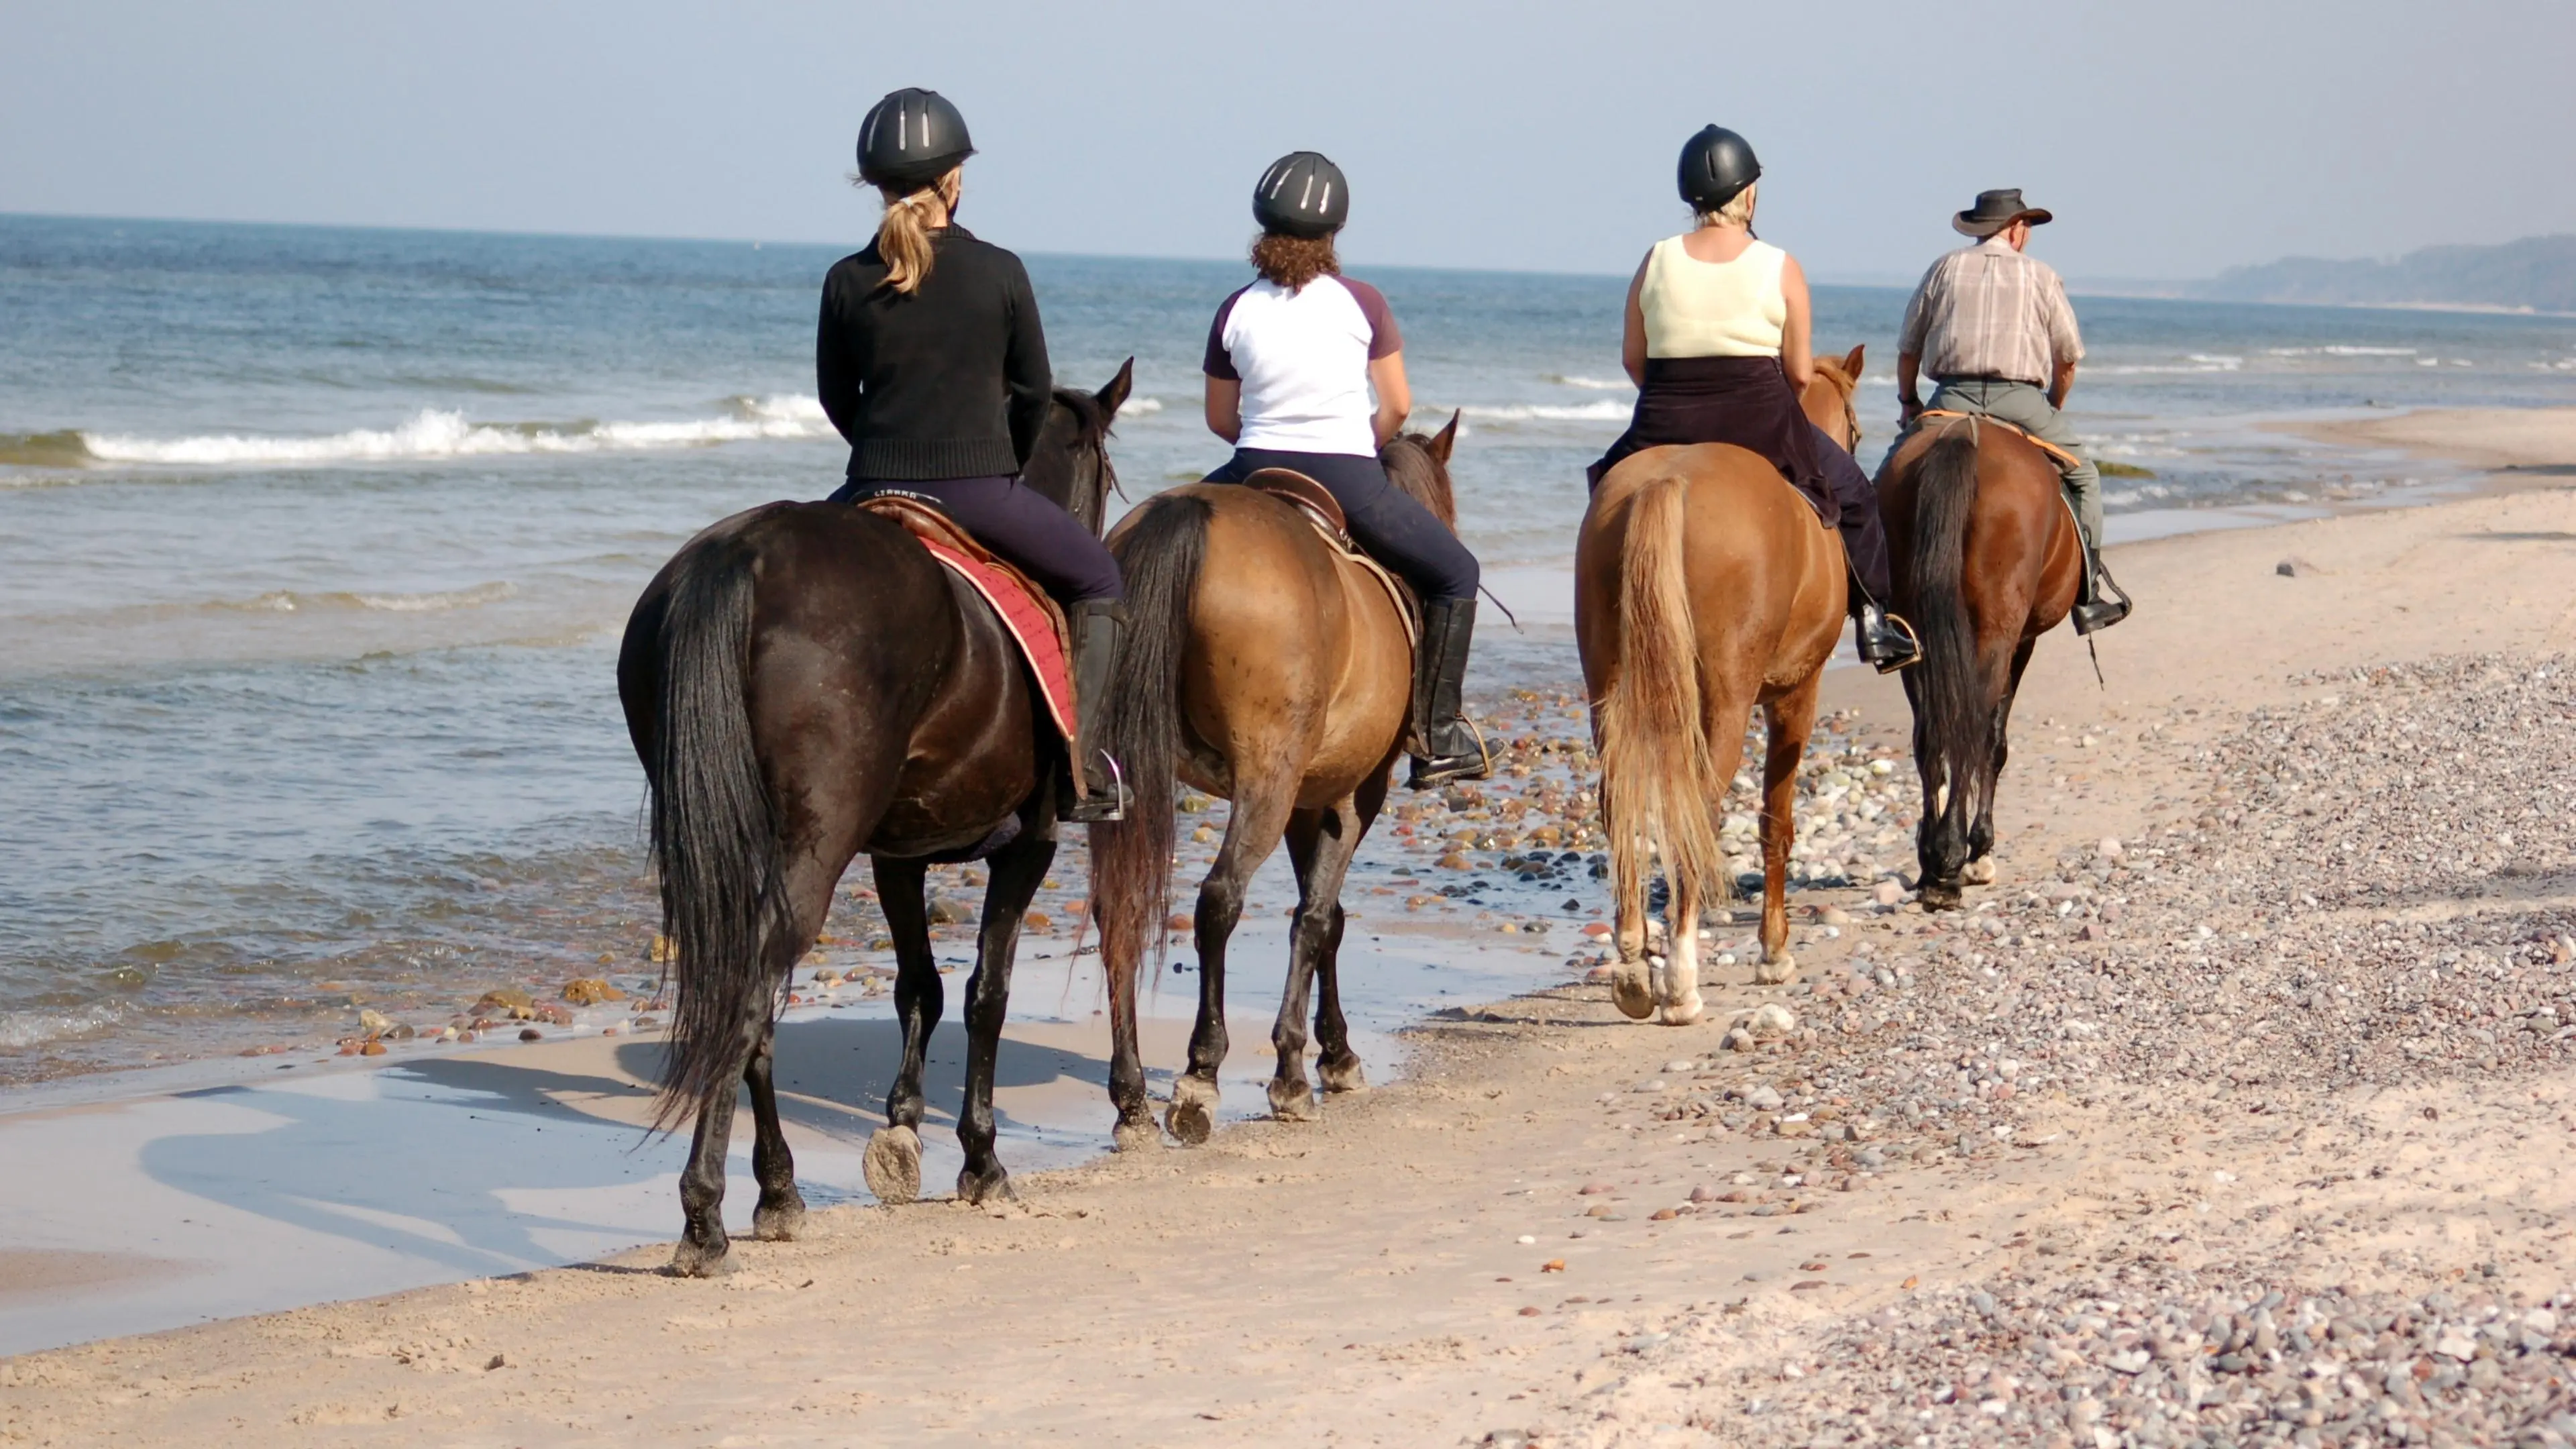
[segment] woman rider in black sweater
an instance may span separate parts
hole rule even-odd
[[[824,285],[817,348],[818,391],[824,409],[851,447],[846,483],[832,497],[841,502],[889,491],[926,497],[986,546],[1023,570],[1067,605],[1073,631],[1078,720],[1074,753],[1086,775],[1087,798],[1067,801],[1064,818],[1084,822],[1121,819],[1124,795],[1093,741],[1109,688],[1108,673],[1124,611],[1120,572],[1107,548],[1064,509],[1019,481],[1051,406],[1052,380],[1039,313],[1021,260],[954,225],[964,159],[974,151],[960,112],[935,92],[909,88],[889,94],[867,114],[857,144],[860,178],[880,190],[886,211],[874,243],[833,266]]]

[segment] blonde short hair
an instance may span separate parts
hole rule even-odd
[[[1714,212],[1697,212],[1697,222],[1699,226],[1724,225],[1749,227],[1755,214],[1758,192],[1758,181],[1748,185]]]

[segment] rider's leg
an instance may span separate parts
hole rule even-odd
[[[1066,605],[1072,641],[1077,733],[1071,749],[1081,781],[1065,780],[1062,817],[1080,824],[1121,819],[1128,799],[1117,770],[1097,744],[1111,685],[1111,671],[1125,617],[1123,584],[1116,561],[1104,544],[1066,510],[1014,478],[993,477],[912,483],[901,486],[936,498],[960,526],[991,550],[1019,568]]]
[[[2118,622],[2130,612],[2131,602],[2108,575],[2101,561],[2102,515],[2098,469],[2081,451],[2073,430],[2062,412],[2049,404],[2046,392],[2034,384],[1983,382],[1945,386],[1935,400],[1954,395],[1960,409],[1994,415],[2067,452],[2075,461],[2058,460],[2063,485],[2074,507],[2084,556],[2077,604],[2071,615],[2079,633],[2088,633]]]
[[[1855,623],[1855,645],[1860,657],[1883,673],[1903,668],[1920,660],[1920,649],[1910,625],[1883,612],[1891,588],[1888,553],[1875,489],[1852,455],[1811,423],[1815,451],[1838,514],[1837,527],[1843,541],[1853,581],[1848,604]]]
[[[1241,477],[1258,467],[1286,467],[1305,474],[1324,486],[1340,504],[1354,542],[1412,586],[1421,600],[1423,633],[1416,663],[1413,725],[1418,747],[1407,784],[1417,789],[1464,778],[1484,778],[1491,764],[1481,738],[1463,715],[1463,683],[1472,641],[1480,567],[1472,552],[1424,506],[1388,482],[1377,458],[1356,455],[1246,450],[1224,471]]]

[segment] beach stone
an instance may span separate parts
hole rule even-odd
[[[531,1042],[543,1039],[543,1032],[535,1027],[526,1027],[519,1034],[519,1040],[526,1042]]]
[[[1778,1111],[1785,1103],[1785,1099],[1776,1089],[1766,1084],[1755,1087],[1745,1096],[1746,1104],[1758,1112]]]
[[[1030,911],[1024,915],[1024,925],[1027,930],[1044,931],[1051,929],[1053,923],[1050,916],[1042,912]]]
[[[533,1019],[557,1026],[569,1026],[573,1024],[574,1017],[568,1008],[554,1003],[543,1003],[531,1009],[531,1015]]]
[[[511,987],[497,987],[488,991],[476,1001],[472,1009],[475,1014],[505,1015],[511,1012],[530,1009],[534,1003],[527,992]]]
[[[1797,1027],[1796,1015],[1786,1006],[1776,1003],[1765,1003],[1755,1009],[1746,1025],[1748,1030],[1758,1039],[1769,1039],[1785,1036]]]
[[[577,1006],[588,1006],[627,999],[626,993],[602,978],[586,977],[567,982],[561,991],[562,999]]]
[[[2096,851],[2099,858],[2106,861],[2117,861],[2123,858],[2125,853],[2122,843],[2117,837],[2105,836],[2100,841]]]
[[[362,1009],[359,1013],[359,1025],[363,1033],[371,1037],[380,1036],[391,1030],[394,1025],[390,1019],[371,1009]]]
[[[1891,908],[1901,903],[1905,893],[1901,883],[1893,879],[1880,880],[1873,888],[1873,902],[1882,908]]]
[[[970,916],[965,908],[943,894],[934,892],[930,896],[925,908],[926,919],[930,925],[954,925],[966,922]]]

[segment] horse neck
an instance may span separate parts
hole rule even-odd
[[[1849,451],[1855,451],[1859,440],[1859,432],[1853,400],[1855,388],[1845,386],[1838,376],[1819,366],[1800,398],[1801,409],[1813,423]]]
[[[1390,483],[1432,513],[1441,523],[1455,531],[1454,491],[1445,466],[1432,454],[1428,445],[1414,435],[1407,434],[1390,441],[1380,452],[1380,459]]]

